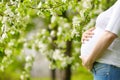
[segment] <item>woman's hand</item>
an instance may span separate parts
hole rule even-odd
[[[84,43],[84,41],[89,41],[89,38],[92,38],[93,34],[94,36],[93,30],[96,28],[94,27],[92,28],[91,28],[86,31],[82,34],[81,42]]]
[[[82,34],[81,42],[84,43],[85,41],[89,41],[89,38],[92,38],[93,34],[94,36],[93,30],[96,28],[94,27],[92,28],[91,28],[86,31]],[[82,65],[89,70],[91,70],[93,66],[93,64],[90,60],[89,62],[89,57],[87,56],[80,56],[80,57],[82,61]]]

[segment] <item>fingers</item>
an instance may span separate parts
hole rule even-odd
[[[84,41],[89,41],[89,38],[93,38],[91,37],[95,34],[92,32],[94,29],[90,29],[86,31],[85,31],[82,36],[81,42],[84,43]]]
[[[81,41],[83,44],[84,42],[85,41],[89,41],[90,37],[91,39],[94,34],[95,33],[93,33],[87,33],[83,34]]]
[[[85,38],[81,40],[82,44],[86,43],[85,42],[85,41],[89,41],[89,39],[87,38]]]
[[[92,31],[96,28],[94,27],[92,28],[91,28],[88,30]]]
[[[90,30],[86,31],[82,34],[86,36],[90,36],[94,35],[94,32]]]

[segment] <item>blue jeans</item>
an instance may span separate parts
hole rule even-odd
[[[94,80],[120,80],[120,67],[117,67],[112,65],[101,63],[95,62],[93,67],[92,71],[94,78]]]

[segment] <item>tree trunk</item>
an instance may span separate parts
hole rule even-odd
[[[60,80],[71,80],[71,73],[72,75],[71,69],[71,65],[69,65],[65,68],[66,69],[62,71],[62,79]],[[69,56],[70,58],[71,54],[72,42],[73,41],[67,41],[66,44],[67,45],[66,52],[65,51],[66,56]]]
[[[61,72],[62,76],[61,80],[71,80],[71,65],[68,65],[67,68],[64,68],[66,69]]]
[[[51,80],[56,80],[56,70],[54,69],[52,70],[51,71]]]

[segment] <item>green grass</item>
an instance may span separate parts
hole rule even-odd
[[[93,77],[91,73],[84,68],[82,67],[81,66],[78,70],[73,72],[72,75],[71,80],[93,80]],[[52,80],[48,77],[44,77],[46,78],[32,78],[32,80]],[[57,79],[56,78],[56,80],[57,80]]]
[[[93,78],[91,74],[87,72],[85,73],[81,73],[83,72],[79,73],[75,73],[72,77],[72,80],[93,80]]]
[[[75,72],[73,72],[72,79],[70,80],[93,80],[93,76],[92,76],[91,72],[87,71],[85,68],[81,67]]]
[[[47,78],[32,78],[32,80],[51,80],[49,77]]]
[[[92,76],[88,73],[80,73],[78,74],[79,73],[73,75],[71,80],[93,80]],[[32,78],[32,80],[52,80],[49,78]]]

